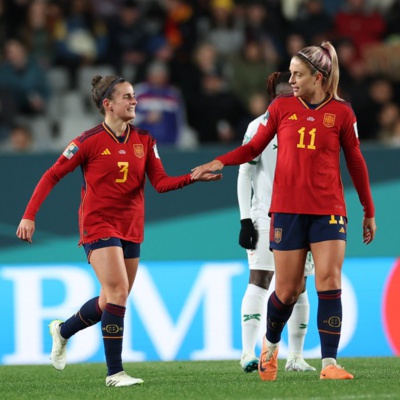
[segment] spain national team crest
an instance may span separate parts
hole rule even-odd
[[[133,147],[135,156],[139,158],[143,158],[144,154],[144,149],[142,144],[134,144]]]
[[[330,128],[334,126],[335,122],[336,115],[334,114],[329,113],[325,113],[324,115],[323,124],[328,128]]]
[[[274,239],[275,243],[280,243],[282,239],[282,228],[275,228],[274,231]]]

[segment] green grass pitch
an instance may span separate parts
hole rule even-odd
[[[70,399],[77,400],[95,399],[108,400],[129,399],[152,400],[156,399],[191,400],[235,399],[246,400],[258,399],[285,400],[323,400],[328,399],[357,400],[362,399],[379,400],[400,399],[400,358],[395,357],[375,358],[341,358],[339,363],[356,376],[353,381],[323,381],[319,380],[320,360],[310,360],[310,364],[317,368],[317,372],[284,372],[284,360],[279,360],[279,369],[277,381],[271,382],[262,382],[257,373],[243,374],[238,361],[189,361],[125,363],[125,369],[129,375],[142,378],[145,382],[142,386],[117,388],[105,386],[105,376],[106,368],[104,364],[68,364],[64,371],[58,371],[49,365],[0,366],[0,398],[10,400],[47,400],[51,399],[64,400]]]

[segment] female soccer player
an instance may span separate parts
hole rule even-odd
[[[354,379],[352,375],[337,364],[337,353],[340,337],[342,321],[341,286],[341,272],[345,254],[347,223],[346,209],[340,170],[340,149],[344,152],[348,169],[364,210],[362,225],[364,243],[368,244],[374,239],[376,231],[375,212],[369,181],[368,170],[360,149],[355,115],[350,105],[338,97],[339,68],[336,51],[330,42],[324,42],[319,46],[308,46],[293,56],[290,63],[290,82],[294,95],[278,97],[269,106],[256,134],[250,142],[203,165],[191,170],[194,180],[205,172],[219,171],[226,165],[238,165],[252,160],[260,154],[276,134],[278,142],[277,162],[270,211],[271,217],[270,246],[273,250],[275,265],[275,290],[269,298],[267,312],[267,329],[259,364],[259,373],[262,380],[275,380],[277,376],[277,363],[278,347],[282,331],[291,314],[295,303],[303,287],[305,259],[310,248],[315,262],[315,279],[318,298],[317,324],[320,336],[322,361],[321,379]]]
[[[268,214],[271,200],[272,186],[276,163],[277,145],[275,137],[265,149],[262,154],[250,162],[240,165],[237,184],[238,201],[240,210],[241,226],[239,237],[239,244],[247,249],[248,261],[250,272],[249,283],[243,298],[241,310],[242,346],[241,366],[244,372],[251,372],[257,370],[259,361],[255,354],[255,347],[258,337],[261,321],[260,317],[265,310],[268,291],[275,269],[272,253],[269,248],[269,238],[270,218]],[[305,284],[306,277],[314,273],[314,267],[310,251],[307,256],[305,268],[304,288],[295,305],[291,317],[288,322],[288,338],[289,350],[285,370],[290,371],[315,371],[315,368],[305,361],[302,354],[309,321],[309,302]],[[289,72],[274,72],[268,77],[267,88],[271,101],[278,95],[293,93],[289,80],[290,76]],[[250,122],[246,132],[243,143],[249,142],[255,134],[262,120],[263,115]]]
[[[83,183],[79,213],[80,243],[83,247],[101,285],[101,294],[85,303],[77,313],[65,321],[56,320],[51,322],[50,329],[53,339],[51,358],[54,367],[59,370],[64,369],[66,362],[66,347],[68,339],[77,332],[100,321],[108,371],[106,379],[106,386],[128,386],[144,383],[140,380],[127,375],[123,369],[121,356],[122,350],[124,319],[127,298],[134,282],[138,266],[144,227],[144,190],[146,175],[159,193],[181,188],[198,180],[207,181],[218,180],[222,176],[207,173],[195,179],[188,174],[172,178],[166,174],[158,153],[155,140],[148,132],[137,128],[130,123],[135,117],[136,100],[133,86],[122,78],[115,76],[97,76],[92,78],[92,99],[104,117],[104,122],[80,135],[70,143],[54,165],[45,172],[35,189],[16,232],[18,238],[31,243],[35,228],[35,217],[41,205],[54,186],[66,175],[80,166],[83,174]]]

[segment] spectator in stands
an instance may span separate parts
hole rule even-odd
[[[46,109],[46,104],[50,95],[50,88],[46,76],[46,71],[34,60],[30,58],[23,44],[18,39],[8,39],[5,44],[5,60],[0,66],[0,86],[9,91],[15,101],[17,113],[28,115],[34,115],[43,114]]]
[[[202,25],[202,29],[200,33],[201,41],[206,41],[213,44],[221,56],[226,57],[230,56],[238,52],[243,46],[245,39],[243,28],[243,26],[237,23],[234,13],[234,2],[231,0],[212,0],[210,3],[210,17],[206,23]]]
[[[400,118],[398,118],[394,124],[393,126],[393,130],[391,135],[385,139],[384,143],[388,144],[389,146],[396,147],[400,147]]]
[[[304,37],[301,33],[293,31],[288,34],[286,38],[285,47],[284,52],[280,59],[279,66],[277,70],[282,71],[287,70],[287,66],[290,62],[291,58],[299,52],[303,48],[307,45],[306,44]]]
[[[51,66],[54,60],[54,53],[51,32],[51,27],[47,18],[48,4],[43,0],[35,0],[30,3],[27,11],[26,20],[20,30],[20,36],[31,57],[44,67],[47,68]]]
[[[5,143],[1,145],[1,152],[14,153],[19,153],[21,154],[25,153],[29,153],[35,150],[33,134],[27,125],[18,124],[14,125],[10,131],[9,136]]]
[[[54,34],[56,59],[55,64],[67,67],[70,75],[71,87],[76,87],[77,70],[82,66],[105,62],[107,54],[108,37],[106,24],[101,20],[94,17],[89,0],[71,0],[67,5],[67,10],[64,18],[59,18],[54,27]]]
[[[163,35],[174,50],[175,57],[178,62],[185,63],[189,62],[193,51],[197,43],[197,26],[196,15],[190,1],[186,0],[166,0],[164,3],[166,13],[162,29]]]
[[[336,14],[334,21],[334,34],[340,38],[350,38],[355,45],[357,51],[357,55],[360,59],[362,56],[363,48],[367,45],[379,42],[383,39],[387,28],[386,23],[381,14],[377,12],[367,10],[366,4],[366,0],[346,0],[346,4],[344,8]]]
[[[306,0],[302,7],[300,9],[298,15],[293,22],[294,29],[298,32],[301,32],[306,42],[310,44],[317,44],[330,37],[333,26],[333,22],[331,17],[325,10],[323,4],[323,0]]]
[[[379,128],[378,134],[378,138],[381,142],[386,143],[390,143],[393,138],[393,133],[398,120],[400,119],[400,109],[399,105],[393,102],[389,102],[384,104],[381,109],[378,116]]]
[[[286,36],[289,27],[286,20],[283,15],[279,6],[278,7],[271,2],[260,0],[249,0],[244,3],[245,7],[245,13],[244,28],[246,41],[258,41],[264,46],[272,46],[275,52],[281,55],[284,50]]]
[[[185,106],[180,91],[175,87],[170,84],[168,67],[164,63],[156,62],[149,65],[147,72],[147,77],[146,81],[135,85],[135,94],[137,102],[136,111],[136,124],[139,128],[147,130],[152,134],[160,145],[176,145],[182,134],[185,124]]]
[[[241,102],[229,88],[225,79],[221,75],[215,72],[202,76],[200,93],[190,98],[188,105],[188,122],[197,132],[200,143],[223,143],[225,144],[240,141],[242,132],[238,132],[237,126],[245,111]]]
[[[147,25],[143,15],[142,9],[136,0],[125,0],[117,16],[111,20],[108,26],[109,32],[109,37],[108,56],[109,60],[119,75],[124,74],[124,67],[130,67],[135,75],[140,70],[144,67],[146,60],[146,53],[150,34],[147,29]]]
[[[250,97],[254,94],[259,92],[259,88],[265,84],[265,76],[267,76],[275,70],[276,65],[270,63],[266,63],[263,52],[262,42],[253,40],[245,43],[241,51],[238,55],[232,56],[228,64],[230,70],[229,79],[229,84],[235,94],[242,102],[245,107],[247,107]]]

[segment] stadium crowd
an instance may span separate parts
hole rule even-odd
[[[360,142],[372,141],[384,143],[390,146],[400,146],[400,0],[62,0],[0,0],[0,149],[4,152],[34,152],[64,149],[69,140],[93,125],[99,117],[88,98],[90,77],[97,74],[106,75],[119,74],[134,84],[138,99],[136,125],[149,130],[161,145],[184,149],[209,144],[239,143],[249,122],[265,110],[269,100],[266,93],[265,80],[272,71],[288,71],[290,57],[306,45],[318,44],[329,39],[336,47],[341,65],[340,96],[351,103],[357,115]],[[24,133],[16,146],[15,131]]]

